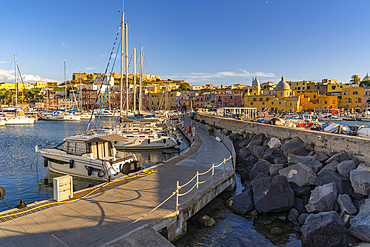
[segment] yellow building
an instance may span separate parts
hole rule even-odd
[[[41,88],[47,88],[47,82],[36,82],[36,87]]]
[[[320,108],[323,109],[337,109],[338,107],[338,96],[322,96],[317,92],[306,92],[302,94],[301,103],[302,109],[303,111],[308,110],[312,110]]]
[[[290,89],[289,85],[283,76],[280,81],[275,88],[275,95],[247,95],[244,98],[244,107],[252,107],[257,108],[258,111],[264,111],[267,107],[268,111],[274,111],[281,112],[279,111],[292,112],[301,112],[301,104],[300,104],[302,96],[296,95],[294,91]],[[258,80],[254,80],[255,86],[255,90],[258,90]],[[255,92],[252,87],[252,94]]]
[[[316,82],[311,81],[307,81],[303,80],[303,81],[294,82],[290,81],[287,82],[292,90],[296,92],[297,93],[302,93],[307,91],[308,90],[312,90],[316,84]]]
[[[252,82],[252,86],[251,93],[249,94],[254,95],[260,95],[261,93],[261,89],[260,84],[256,76],[255,78]]]
[[[167,97],[165,92],[161,92],[159,93],[149,93],[149,108],[157,110],[158,109],[166,109],[176,108],[176,97],[179,92],[168,92],[167,95]],[[166,101],[167,99],[167,103]]]
[[[338,95],[338,96],[342,95],[342,93],[343,89],[347,89],[350,88],[350,84],[328,84],[327,86],[327,90],[328,94],[333,95]]]
[[[344,110],[347,111],[354,111],[358,112],[363,110],[363,102],[364,88],[360,87],[353,87],[353,86],[349,88],[344,88],[342,91],[342,99],[339,100],[339,108]]]

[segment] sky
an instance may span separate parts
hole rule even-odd
[[[159,75],[161,79],[184,80],[192,85],[225,84],[230,85],[239,83],[250,85],[254,76],[257,76],[260,82],[279,82],[282,75],[289,81],[313,80],[318,82],[325,78],[335,79],[347,84],[355,73],[363,78],[370,70],[369,28],[370,20],[370,1],[366,0],[349,1],[337,0],[197,0],[125,0],[124,5],[126,21],[129,25],[128,47],[130,62],[129,73],[133,73],[132,49],[136,47],[139,55],[140,45],[144,47],[144,62],[143,73]],[[87,0],[71,1],[22,0],[8,1],[2,0],[0,10],[0,82],[14,82],[14,53],[24,81],[64,81],[64,60],[67,66],[67,79],[71,79],[73,73],[104,73],[120,23],[123,0]],[[108,72],[120,72],[119,54],[112,70],[112,65],[117,54],[115,50]]]

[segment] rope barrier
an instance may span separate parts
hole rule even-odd
[[[191,179],[185,184],[181,186],[179,186],[179,190],[180,189],[184,187],[194,180],[197,176],[196,174],[192,179]]]
[[[197,185],[196,183],[193,187],[186,192],[182,194],[178,193],[178,196],[183,196],[187,194],[193,190]]]
[[[0,219],[13,216],[29,213],[35,211],[40,211],[45,209],[47,208],[41,209],[41,208],[52,205],[56,206],[59,205],[73,203],[81,200],[85,198],[98,190],[103,188],[108,185],[121,181],[126,180],[137,177],[141,177],[146,176],[152,173],[156,172],[158,171],[154,169],[152,170],[144,170],[138,173],[132,173],[128,174],[128,177],[126,177],[108,182],[101,186],[91,191],[87,194],[79,198],[60,202],[53,202],[41,205],[24,211],[11,214],[5,215],[0,216]]]

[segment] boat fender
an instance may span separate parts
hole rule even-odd
[[[88,170],[88,175],[91,176],[92,175],[93,167],[89,166],[87,170]]]
[[[103,170],[100,170],[98,173],[98,177],[100,177],[100,178],[104,176],[105,174]]]
[[[140,161],[136,161],[138,160],[134,161],[133,160],[135,167],[135,171],[137,171],[141,169],[141,166]]]
[[[148,139],[148,144],[150,144],[150,139]]]
[[[180,145],[181,145],[181,141],[179,140],[177,140],[177,144]]]
[[[46,158],[44,160],[44,167],[47,167],[48,165],[49,160],[50,159]]]
[[[163,143],[166,144],[166,139],[163,139]]]
[[[70,160],[69,165],[70,169],[74,168],[74,165],[75,161],[74,160]]]

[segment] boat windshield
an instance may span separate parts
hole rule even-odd
[[[57,146],[56,148],[60,150],[64,151],[69,154],[77,155],[81,155],[88,152],[87,151],[86,143],[82,141],[65,141]]]

